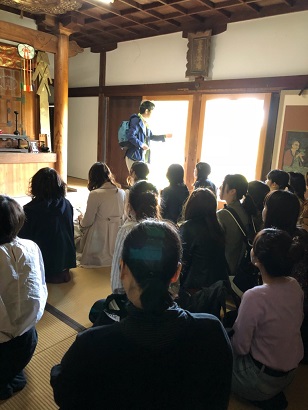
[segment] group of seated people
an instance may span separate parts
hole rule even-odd
[[[156,187],[148,181],[148,166],[142,162],[133,162],[128,179],[129,190],[124,191],[116,182],[107,164],[98,162],[90,168],[88,182],[89,194],[85,213],[77,217],[81,234],[75,241],[81,255],[80,264],[85,267],[111,266],[111,288],[114,295],[125,296],[125,315],[119,320],[96,321],[93,327],[80,334],[59,364],[52,368],[51,379],[55,400],[61,409],[136,408],[228,409],[230,390],[262,409],[284,410],[288,406],[283,391],[292,381],[299,363],[308,360],[308,217],[305,179],[279,170],[270,171],[265,182],[249,181],[241,174],[227,174],[218,192],[215,184],[208,179],[211,169],[207,163],[197,163],[195,170],[195,181],[191,194],[184,182],[184,170],[180,164],[171,164],[166,174],[170,185],[159,193]],[[11,198],[0,195],[0,259],[4,269],[4,286],[0,286],[0,400],[7,399],[25,386],[24,368],[33,354],[36,343],[35,325],[42,315],[47,295],[45,282],[60,283],[70,280],[69,269],[76,266],[73,217],[73,209],[66,197],[65,184],[55,170],[43,167],[30,181],[31,200],[23,209]],[[227,334],[222,321],[210,314],[189,312],[175,302],[169,290],[175,285],[191,295],[218,282],[229,282],[240,299],[236,320]],[[259,272],[260,284],[243,292],[235,285],[238,265],[247,249],[243,232],[252,243],[251,262]],[[97,318],[101,319],[106,305],[104,300],[98,302]],[[217,212],[217,195],[227,204]],[[25,295],[17,300],[11,294]]]

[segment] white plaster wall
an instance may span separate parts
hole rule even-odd
[[[186,65],[187,39],[183,38],[181,33],[167,35],[120,43],[117,49],[107,53],[106,72],[106,85],[114,85],[143,84],[148,83],[152,84],[164,82],[179,82],[186,81],[185,77]]]
[[[89,169],[97,159],[97,143],[98,121],[98,97],[89,97],[79,98],[69,98],[68,117],[68,175],[83,179],[87,179]]]
[[[69,87],[85,87],[98,86],[99,82],[99,67],[100,53],[91,53],[90,49],[88,48],[81,53],[69,59]]]
[[[213,37],[210,75],[212,79],[227,79],[257,77],[284,76],[293,75],[302,75],[307,74],[308,68],[308,11],[295,13],[230,24],[225,32]]]
[[[18,25],[36,30],[37,30],[37,27],[35,21],[31,19],[24,17],[22,18],[18,15],[10,13],[0,10],[0,20]]]

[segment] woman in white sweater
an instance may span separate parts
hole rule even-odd
[[[23,389],[27,383],[23,370],[31,359],[37,344],[37,336],[35,325],[43,315],[47,297],[43,259],[39,247],[32,240],[21,239],[17,236],[24,222],[25,216],[23,209],[15,200],[7,196],[0,195],[0,320],[0,400],[5,400],[11,397],[14,393]]]
[[[89,177],[88,188],[90,192],[87,203],[86,213],[78,217],[81,231],[83,235],[76,250],[82,253],[80,261],[81,266],[94,268],[111,266],[116,237],[119,229],[123,222],[124,204],[125,194],[124,190],[120,189],[113,176],[109,168],[105,163],[97,162],[89,169]]]

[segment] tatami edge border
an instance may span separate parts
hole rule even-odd
[[[80,332],[86,330],[87,328],[77,322],[56,308],[48,303],[46,303],[45,310],[57,318],[64,323],[72,328],[78,332]]]

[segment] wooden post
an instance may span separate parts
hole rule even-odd
[[[53,149],[57,156],[56,170],[58,171],[64,181],[67,182],[67,149],[68,127],[68,69],[69,47],[69,33],[64,30],[60,30],[58,36],[58,40],[57,53],[55,54],[54,67],[54,107],[55,105],[54,114],[54,145]]]
[[[99,84],[99,95],[98,118],[98,133],[97,156],[97,161],[106,161],[106,134],[107,126],[106,122],[107,116],[107,110],[106,99],[105,95],[101,91],[102,87],[105,86],[106,69],[106,52],[104,51],[100,53],[100,61]]]

